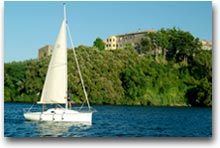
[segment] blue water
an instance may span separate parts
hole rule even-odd
[[[14,103],[5,103],[4,108],[4,133],[5,137],[212,137],[212,108],[197,108],[193,107],[189,108],[185,107],[152,107],[130,106],[93,106],[98,112],[93,113],[93,121],[92,126],[74,125],[76,126],[69,125],[68,123],[56,122],[41,122],[25,121],[23,114],[23,108],[29,108],[32,104]]]

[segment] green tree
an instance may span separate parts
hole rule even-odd
[[[6,64],[5,65],[4,76],[5,76],[4,80],[5,92],[6,93],[5,97],[6,97],[5,99],[12,101],[12,102],[17,100],[17,96],[19,96],[21,94],[25,93],[25,73],[28,62],[26,61],[22,62],[13,62]]]
[[[164,63],[166,60],[166,56],[169,45],[168,36],[169,36],[166,30],[162,28],[162,29],[158,31],[159,36],[158,34],[159,40],[159,46],[162,48],[163,58]]]
[[[97,39],[93,42],[93,46],[97,48],[101,51],[105,49],[105,44],[102,39],[98,37],[99,38],[95,38]]]
[[[192,76],[193,77],[185,82],[188,84],[189,88],[186,94],[186,98],[187,97],[190,104],[194,106],[211,106],[212,104],[212,52],[210,51],[199,51],[195,56],[192,62],[190,63],[189,68],[190,73]]]
[[[170,60],[174,60],[177,62],[184,62],[187,66],[188,62],[188,59],[193,57],[193,56],[197,51],[201,49],[201,45],[198,38],[194,38],[194,37],[191,33],[183,31],[179,29],[174,28],[172,29],[167,29],[169,45],[168,50],[168,57]]]
[[[144,38],[141,40],[142,50],[144,50],[146,52],[147,50],[148,54],[153,55],[154,55],[156,60],[158,59],[158,57],[159,49],[158,51],[159,46],[159,42],[158,33],[156,32],[150,32],[146,33]]]
[[[129,43],[126,43],[124,49],[127,50],[134,50],[134,48],[131,42],[127,42]]]
[[[140,47],[142,51],[142,53],[147,54],[151,54],[152,50],[151,39],[149,37],[145,37],[141,39],[140,43]]]
[[[168,45],[168,39],[166,33],[165,35],[165,31],[161,30],[163,31],[151,32],[149,32],[145,34],[145,37],[141,39],[140,43],[141,45],[141,49],[142,49],[144,53],[148,53],[149,55],[153,55],[155,56],[155,60],[158,61],[158,57],[161,50],[161,48],[162,48],[164,56],[164,62],[165,60],[166,52]]]

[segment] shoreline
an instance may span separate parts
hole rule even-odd
[[[182,104],[184,105],[179,104],[173,105],[175,104],[167,105],[147,105],[133,104],[134,105],[126,104],[92,104],[93,107],[93,105],[96,106],[132,106],[130,107],[134,106],[151,107],[188,107],[186,108],[195,107],[201,107],[208,108],[212,108],[212,106],[198,106],[186,105]],[[28,102],[10,102],[4,101],[4,105],[6,103],[10,104],[11,103],[23,104],[21,103],[30,104],[36,104],[38,103]],[[82,104],[74,104],[73,105],[79,106]]]

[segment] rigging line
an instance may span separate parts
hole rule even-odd
[[[81,73],[79,65],[75,51],[73,43],[72,38],[68,24],[66,24],[67,28],[67,30],[70,40],[73,52],[75,59],[75,60],[79,74],[83,89],[87,103],[89,109],[89,111],[91,107],[90,106],[90,102],[89,104],[87,93],[85,88],[83,79]]]
[[[79,110],[81,110],[83,108],[85,101],[86,100],[84,100]]]
[[[26,111],[26,109],[24,109],[22,110],[26,113],[27,112],[31,112],[32,109],[35,104],[33,103],[31,107]]]

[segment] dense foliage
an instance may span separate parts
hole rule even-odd
[[[175,29],[162,29],[147,36],[140,43],[139,48],[144,54],[139,54],[129,43],[125,48],[112,51],[101,51],[94,47],[79,46],[75,49],[77,54],[89,99],[92,104],[106,104],[129,105],[147,105],[186,106],[190,105],[195,106],[212,106],[212,51],[201,50],[200,44],[197,41],[191,34],[174,28]],[[5,101],[12,102],[35,102],[40,99],[42,88],[50,57],[47,57],[42,59],[8,63],[5,64],[4,80],[5,90],[4,88]],[[75,103],[82,103],[84,100],[83,92],[72,51],[68,51],[68,86],[71,92]],[[176,37],[171,36],[179,36],[178,43]],[[154,43],[154,40],[161,40]]]

